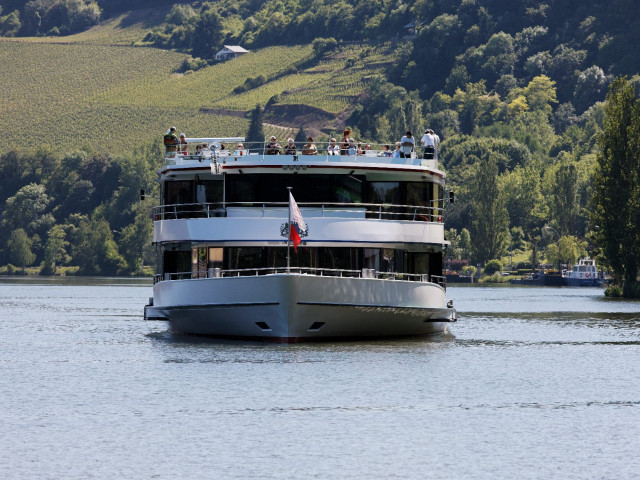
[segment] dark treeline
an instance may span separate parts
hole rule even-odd
[[[159,148],[145,148],[133,153],[130,158],[118,158],[78,151],[61,156],[48,150],[28,152],[9,151],[0,157],[0,203],[4,206],[0,223],[0,264],[23,268],[30,266],[40,266],[42,274],[54,274],[59,266],[80,266],[79,274],[91,275],[141,274],[144,259],[147,265],[153,262],[153,255],[148,251],[152,227],[150,212],[154,199],[140,200],[140,189],[144,189],[152,198],[156,185],[153,166],[161,154]]]

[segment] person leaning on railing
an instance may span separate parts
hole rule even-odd
[[[277,143],[277,140],[275,136],[271,136],[270,139],[270,143],[269,141],[266,145],[265,152],[266,155],[279,155],[282,153],[282,149],[281,145]]]
[[[297,153],[295,144],[293,138],[290,138],[286,141],[289,142],[285,145],[284,150],[284,154],[287,155],[296,155]]]
[[[188,154],[187,145],[186,134],[181,132],[179,140],[180,148],[180,152],[183,156]]]
[[[340,147],[336,144],[337,140],[335,138],[331,138],[330,142],[327,148],[327,154],[330,155],[340,155]]]
[[[313,143],[314,139],[312,137],[308,137],[307,140],[307,144],[304,145],[302,151],[302,155],[316,155],[317,153],[317,148]]]

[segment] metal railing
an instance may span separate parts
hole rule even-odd
[[[355,141],[351,148],[343,148],[341,144],[342,138],[337,138],[335,143],[325,140],[311,143],[316,149],[310,148],[308,142],[294,142],[290,144],[286,141],[276,141],[274,145],[267,139],[263,142],[245,142],[241,137],[224,139],[220,138],[186,138],[186,144],[171,145],[165,152],[165,160],[168,165],[189,161],[209,161],[231,157],[236,158],[248,156],[258,156],[263,159],[279,155],[298,157],[329,157],[325,160],[338,156],[360,158],[375,158],[391,160],[402,159],[438,160],[437,148],[432,158],[424,158],[423,152],[424,148],[420,144],[420,140],[416,138],[416,146],[405,156],[400,156],[400,151],[396,149],[395,144],[380,144]]]
[[[387,220],[396,220],[436,222],[442,222],[443,208],[422,206],[366,203],[337,203],[305,202],[298,204],[305,218],[349,218]],[[153,213],[155,221],[200,218],[226,217],[230,216],[260,218],[287,218],[288,202],[219,202],[217,203],[195,203],[164,205],[155,207]],[[282,215],[273,215],[277,211],[282,211]]]
[[[303,267],[264,267],[260,268],[237,269],[223,270],[219,268],[211,268],[205,271],[197,271],[166,273],[164,275],[158,274],[154,275],[154,284],[163,281],[195,279],[258,276],[289,273],[311,275],[326,277],[355,278],[361,278],[428,283],[434,283],[446,289],[446,277],[441,275],[417,274],[377,271],[373,269],[364,268],[359,270]]]

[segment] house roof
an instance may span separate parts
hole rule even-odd
[[[404,26],[403,28],[406,29],[414,28],[418,28],[422,26],[422,22],[420,20],[419,22],[411,21],[411,22]]]
[[[235,53],[248,53],[249,51],[240,46],[234,46],[224,45],[224,48],[229,50]]]

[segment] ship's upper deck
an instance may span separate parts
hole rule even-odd
[[[373,149],[364,150],[359,155],[340,154],[340,150],[332,155],[328,150],[326,143],[317,145],[317,154],[310,155],[302,154],[303,150],[298,148],[292,153],[270,154],[264,143],[254,144],[244,144],[242,136],[235,138],[189,138],[185,146],[165,153],[165,166],[159,171],[161,179],[168,178],[185,177],[204,173],[219,174],[298,173],[360,175],[366,175],[367,179],[376,181],[387,180],[413,180],[420,178],[443,184],[445,175],[439,168],[437,157],[432,159],[423,159],[414,151],[406,158],[388,156],[392,152],[385,152],[380,145],[373,145]],[[210,148],[194,150],[193,145],[209,145]],[[226,148],[230,143],[234,148]]]

